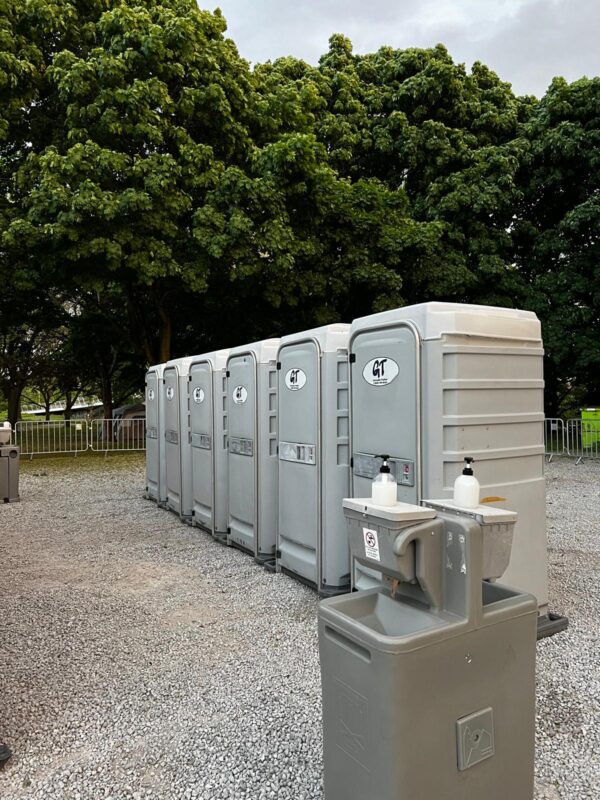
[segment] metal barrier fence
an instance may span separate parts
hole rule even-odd
[[[90,450],[97,452],[104,452],[145,450],[145,440],[146,434],[145,419],[95,419],[90,422],[88,428],[88,441]]]
[[[551,461],[554,455],[564,455],[566,451],[565,426],[563,420],[559,418],[546,418],[544,425],[544,436],[545,452]]]
[[[544,434],[545,452],[551,461],[554,456],[567,456],[575,459],[579,464],[583,458],[600,459],[600,421],[575,419],[565,421],[558,418],[546,418],[544,428]]]
[[[21,421],[17,422],[13,435],[13,444],[20,447],[22,455],[33,455],[71,453],[75,455],[88,450],[88,429],[86,421]]]
[[[12,435],[12,443],[20,447],[22,456],[61,454],[71,454],[75,455],[86,452],[121,452],[145,450],[145,419],[99,419],[90,421],[81,420],[21,421],[17,422]]]
[[[146,444],[146,419],[96,419],[89,421],[82,420],[62,421],[18,421],[13,432],[12,443],[20,447],[23,456],[69,453],[76,455],[87,451],[108,453],[113,452],[144,451]],[[544,425],[544,436],[545,452],[550,461],[554,456],[568,456],[576,459],[578,464],[584,458],[600,459],[600,421],[575,419],[565,421],[559,418],[546,418]]]
[[[579,464],[583,458],[600,458],[600,421],[581,420],[573,419],[566,422],[566,454],[576,459]]]

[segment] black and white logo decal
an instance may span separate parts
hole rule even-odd
[[[205,398],[205,394],[204,390],[200,387],[196,387],[193,392],[193,399],[195,403],[199,404],[203,403]]]
[[[233,402],[238,405],[245,403],[248,397],[248,393],[245,387],[240,385],[234,388],[232,395]]]
[[[153,401],[155,397],[155,393],[153,388],[148,388],[147,395],[148,401],[152,402]]]
[[[396,378],[399,373],[399,368],[397,363],[392,359],[383,356],[371,360],[365,366],[363,370],[363,377],[371,386],[384,386],[389,384]]]
[[[294,391],[300,390],[305,386],[307,378],[305,373],[301,368],[289,369],[285,376],[285,384],[288,389]]]
[[[174,390],[173,386],[168,386],[166,390],[166,396],[168,400],[172,400],[174,396]]]

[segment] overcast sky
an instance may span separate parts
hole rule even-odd
[[[600,0],[212,0],[199,0],[200,6],[213,10],[218,4],[228,21],[230,36],[235,40],[242,55],[254,63],[290,54],[316,64],[320,55],[327,50],[328,37],[335,32],[344,33],[353,41],[355,52],[372,52],[384,44],[400,48],[413,46],[426,47],[441,42],[445,44],[456,61],[465,62],[469,68],[474,61],[481,60],[512,84],[517,93],[542,95],[553,77],[559,74],[572,81],[584,75],[590,77],[600,75]]]

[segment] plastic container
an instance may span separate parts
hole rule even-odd
[[[397,482],[389,467],[388,463],[389,455],[380,456],[383,462],[379,472],[372,484],[372,501],[377,505],[385,507],[390,507],[396,505],[397,501]]]
[[[453,500],[456,506],[469,509],[477,508],[479,504],[480,494],[480,483],[474,475],[472,467],[473,458],[465,457],[465,466],[462,472],[455,481]]]

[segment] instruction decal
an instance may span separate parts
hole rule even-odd
[[[365,556],[373,560],[380,561],[380,555],[377,531],[363,527],[363,533],[365,552]]]
[[[199,404],[203,403],[205,398],[205,394],[204,389],[200,387],[196,387],[193,392],[193,399],[195,403]]]
[[[399,375],[399,366],[393,359],[382,356],[371,360],[366,364],[363,370],[363,377],[367,383],[376,387],[388,385]]]
[[[305,373],[302,369],[296,368],[288,370],[285,376],[285,384],[288,389],[292,391],[296,391],[301,389],[305,386],[307,378]]]

